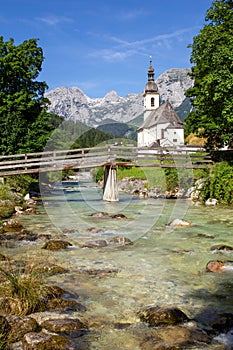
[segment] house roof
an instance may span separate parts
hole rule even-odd
[[[170,124],[166,127],[169,128],[173,128],[177,129],[179,128],[183,128],[183,124],[169,102],[167,101],[156,109],[152,111],[151,112],[144,122],[139,128],[138,130],[145,129],[149,129],[160,124],[165,124],[169,123]]]

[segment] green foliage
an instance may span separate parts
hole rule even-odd
[[[11,189],[13,189],[17,192],[19,192],[23,194],[24,196],[27,192],[28,193],[30,186],[34,183],[38,183],[38,179],[35,177],[30,176],[32,175],[18,174],[20,175],[15,175],[7,176],[5,180],[5,185]]]
[[[110,139],[112,139],[112,135],[106,133],[102,131],[92,128],[91,128],[88,130],[79,137],[74,143],[72,147],[73,148],[90,148],[98,145]]]
[[[227,144],[233,143],[233,34],[233,4],[232,0],[214,0],[211,7],[206,14],[206,24],[200,32],[200,34],[193,39],[191,59],[190,60],[193,65],[191,75],[194,80],[194,86],[186,91],[186,96],[192,97],[192,102],[194,109],[186,119],[186,135],[192,132],[208,139],[206,145],[207,149],[215,149]]]
[[[221,202],[229,204],[233,203],[233,164],[231,164],[227,162],[219,162],[221,163],[216,163],[210,173],[210,198],[215,198],[219,200]]]
[[[136,126],[130,124],[111,121],[110,119],[109,122],[106,120],[103,122],[105,123],[98,126],[98,130],[100,130],[104,132],[112,135],[118,137],[128,137],[136,140],[137,137]]]
[[[164,170],[165,174],[167,190],[170,191],[174,191],[179,185],[179,181],[178,172],[176,168],[165,168]]]
[[[119,181],[123,179],[127,177],[136,178],[134,179],[139,178],[146,181],[147,177],[144,171],[141,167],[119,167],[117,172],[117,176]]]
[[[205,171],[199,172],[198,177],[203,179],[203,185],[200,190],[200,194],[199,198],[203,203],[209,198],[213,198],[217,199],[220,203],[229,204],[233,204],[233,162],[223,162],[215,163],[211,169]],[[197,176],[194,178],[197,179]]]
[[[14,197],[13,192],[12,192],[10,187],[7,185],[0,183],[0,200],[7,200],[14,201]]]
[[[47,143],[46,150],[56,150],[63,149],[61,150],[67,149],[67,150],[71,149],[80,148],[90,148],[110,139],[112,139],[112,135],[106,133],[97,129],[91,128],[84,124],[80,122],[75,122],[71,120],[67,120],[60,124],[58,128],[55,129]]]
[[[97,183],[103,180],[104,176],[104,167],[100,167],[92,169],[91,173],[93,178],[96,183]]]
[[[37,46],[37,39],[29,39],[16,46],[13,39],[5,42],[0,36],[0,128],[1,132],[0,145],[0,154],[12,154],[37,151],[42,151],[47,139],[54,128],[54,121],[55,117],[46,112],[46,105],[49,101],[42,96],[47,88],[46,82],[39,82],[37,79],[42,67],[42,63],[44,59],[42,49]]]

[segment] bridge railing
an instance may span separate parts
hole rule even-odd
[[[119,165],[166,167],[204,167],[212,162],[210,156],[205,153],[198,153],[182,149],[181,150],[175,149],[139,149],[133,146],[126,146],[104,145],[99,147],[63,150],[54,150],[42,152],[10,155],[6,155],[0,156],[0,176],[15,174],[30,173],[36,173],[49,171],[53,171],[96,167],[112,163]]]

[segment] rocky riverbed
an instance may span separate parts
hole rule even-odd
[[[187,218],[177,217],[173,220],[168,220],[167,212],[172,204],[147,197],[147,209],[144,219],[159,210],[159,205],[164,209],[159,216],[163,219],[150,228],[148,234],[143,233],[134,240],[133,235],[127,236],[128,226],[135,220],[131,210],[124,200],[114,205],[97,202],[100,210],[95,210],[94,196],[85,208],[75,192],[68,191],[67,200],[72,207],[73,216],[65,215],[61,210],[64,205],[59,194],[45,200],[49,210],[53,206],[52,226],[48,221],[46,211],[35,201],[29,205],[33,210],[27,211],[28,207],[18,209],[11,219],[5,219],[0,227],[1,263],[1,286],[9,286],[9,276],[27,277],[27,271],[32,271],[42,282],[41,297],[24,311],[21,299],[16,298],[17,293],[8,297],[6,293],[0,295],[0,320],[3,348],[11,350],[38,349],[87,349],[110,350],[114,349],[151,350],[191,349],[200,350],[223,350],[232,348],[233,311],[232,306],[231,261],[233,245],[227,232],[232,230],[233,222],[228,218],[232,209],[226,207],[224,215],[221,209],[202,207],[192,207],[191,213]],[[133,200],[137,218],[144,209],[142,200]],[[141,229],[139,219],[135,225],[137,230]],[[89,225],[81,226],[83,221]]]

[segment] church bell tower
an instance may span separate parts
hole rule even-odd
[[[143,97],[144,97],[144,122],[148,116],[151,112],[153,110],[158,108],[159,106],[159,102],[160,98],[157,85],[156,84],[154,80],[154,69],[152,65],[152,58],[150,55],[150,65],[148,68],[148,81],[146,85],[145,86]]]

